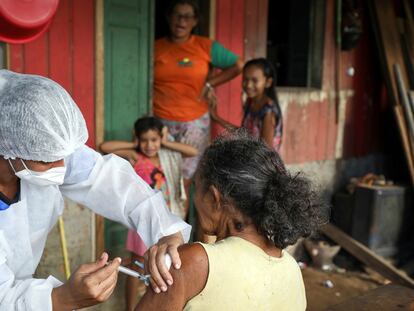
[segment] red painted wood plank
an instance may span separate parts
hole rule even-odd
[[[49,33],[49,48],[50,52],[49,59],[49,72],[51,79],[62,85],[69,93],[73,95],[72,76],[72,1],[66,0],[60,1],[58,9],[50,28]]]
[[[23,46],[20,44],[10,44],[9,47],[9,62],[10,60],[9,68],[10,70],[18,72],[24,72],[24,63]]]
[[[307,119],[305,131],[307,132],[306,151],[307,156],[305,160],[310,159],[317,159],[318,148],[317,144],[318,138],[318,129],[317,124],[315,124],[319,117],[319,102],[311,102],[306,106],[306,111]]]
[[[73,96],[84,116],[86,121],[89,133],[89,138],[87,144],[93,148],[95,145],[95,121],[94,98],[95,98],[94,79],[95,66],[94,59],[94,0],[73,1],[73,27],[72,31],[73,39],[73,74],[72,78],[73,90]]]
[[[48,34],[47,32],[35,40],[28,43],[24,44],[23,49],[24,53],[25,65],[25,73],[36,74],[43,76],[48,76],[49,71],[48,64],[48,58],[49,54],[48,47]]]
[[[326,1],[326,14],[325,31],[325,35],[324,39],[325,41],[323,67],[323,89],[334,89],[335,85],[334,81],[335,75],[335,22],[334,24],[335,16],[335,1]]]
[[[326,99],[318,103],[318,117],[315,121],[317,129],[318,137],[316,143],[316,147],[317,151],[316,155],[315,160],[320,161],[324,160],[326,156],[327,129],[328,127],[328,110],[329,104]]]
[[[325,155],[324,160],[329,159],[334,159],[335,157],[335,152],[337,133],[337,125],[336,120],[335,103],[331,101],[328,105],[328,114],[327,121],[328,121],[326,130],[327,132],[326,151]]]
[[[226,47],[242,57],[243,57],[244,41],[244,0],[218,0],[216,3],[216,40],[218,41]],[[239,77],[217,88],[216,92],[219,101],[218,112],[222,117],[236,124],[240,124],[242,115],[242,107],[240,99],[241,95],[241,78]],[[216,136],[220,131],[220,128],[216,125],[213,124],[212,131],[212,137]],[[233,9],[237,7],[237,11]]]
[[[298,126],[299,122],[299,116],[300,112],[298,106],[295,102],[288,102],[288,110],[285,119],[284,139],[285,145],[285,156],[284,160],[287,164],[298,163],[298,149],[300,144],[298,131],[302,129]]]

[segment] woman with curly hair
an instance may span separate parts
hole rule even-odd
[[[195,202],[200,218],[200,225],[205,233],[217,236],[218,242],[211,244],[197,243],[183,246],[179,250],[182,261],[181,269],[171,271],[174,282],[168,291],[157,295],[154,291],[148,291],[135,310],[293,310],[298,311],[306,309],[306,297],[301,272],[296,262],[283,248],[293,244],[301,237],[310,235],[326,218],[323,206],[308,180],[299,175],[292,176],[286,169],[278,154],[263,142],[246,135],[244,131],[240,130],[216,140],[204,153],[195,176],[196,187]]]

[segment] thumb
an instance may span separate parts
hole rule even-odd
[[[105,266],[105,265],[108,261],[109,256],[108,255],[106,252],[103,252],[101,256],[96,262],[85,264],[82,265],[80,269],[84,273],[91,273],[96,271],[100,269]]]

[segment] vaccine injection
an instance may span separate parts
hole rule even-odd
[[[149,282],[150,274],[146,275],[140,274],[140,273],[129,268],[122,266],[118,266],[118,271],[133,277],[137,278],[145,283],[145,285],[149,286]],[[171,266],[172,262],[171,258],[169,254],[165,254],[165,263],[168,269],[169,270]],[[139,266],[142,270],[145,266],[141,263],[137,261],[133,263]]]

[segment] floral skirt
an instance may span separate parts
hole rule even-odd
[[[199,162],[203,153],[210,141],[210,117],[208,112],[196,120],[185,122],[175,121],[160,119],[164,125],[168,127],[169,133],[174,137],[175,141],[191,145],[198,149],[199,155],[195,157],[187,157],[183,159],[183,175],[184,179],[191,179],[196,171]]]

